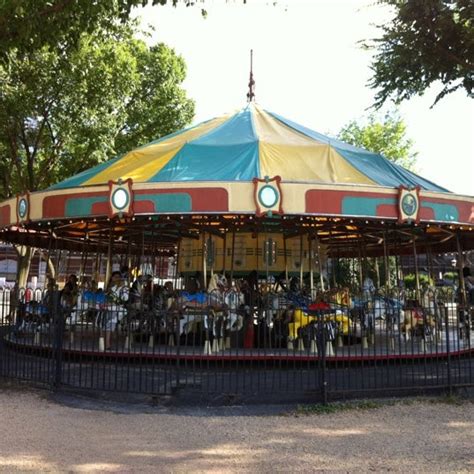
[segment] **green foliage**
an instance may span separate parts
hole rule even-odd
[[[113,36],[99,34],[81,34],[76,48],[66,52],[47,46],[28,52],[10,52],[9,61],[0,65],[0,194],[4,198],[26,190],[34,191],[43,188],[136,146],[185,126],[192,119],[195,104],[188,99],[180,85],[184,79],[186,71],[184,61],[169,48],[162,44],[151,47],[133,37],[134,29],[123,24],[115,29]]]
[[[396,14],[391,22],[379,26],[383,36],[372,41],[367,47],[377,49],[372,64],[373,76],[369,86],[377,90],[375,107],[379,108],[387,99],[392,98],[398,103],[415,95],[420,95],[433,84],[440,82],[443,86],[436,98],[435,103],[448,94],[458,89],[464,89],[469,97],[473,97],[474,79],[474,2],[470,0],[380,0],[380,2],[391,6]]]
[[[444,279],[453,281],[453,282],[458,280],[459,276],[457,272],[445,272],[443,276]]]
[[[362,125],[355,121],[352,121],[345,125],[338,135],[339,139],[345,142],[382,155],[407,169],[414,170],[417,153],[412,150],[413,142],[406,137],[406,126],[402,119],[395,113],[387,113],[381,121],[373,114],[368,117],[366,123]]]
[[[132,8],[149,5],[159,5],[184,3],[189,6],[196,2],[189,0],[2,0],[0,4],[0,61],[5,60],[12,51],[21,52],[30,52],[46,46],[64,51],[75,48],[83,34],[93,34],[102,31],[113,35],[120,24],[130,24],[130,16]],[[203,17],[207,14],[202,8]]]
[[[334,270],[333,268],[335,274],[330,276],[332,281],[333,276],[338,285],[343,287],[354,288],[354,283],[358,281],[358,262],[354,262],[353,259],[343,258],[337,258],[335,261]]]
[[[406,289],[411,290],[412,290],[416,288],[416,278],[415,274],[408,274],[404,276],[404,282]],[[433,286],[434,284],[433,280],[427,275],[423,274],[419,274],[419,279],[420,287],[422,287]]]

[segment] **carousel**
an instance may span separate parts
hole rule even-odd
[[[5,342],[14,349],[47,351],[60,341],[65,354],[122,360],[152,359],[163,363],[175,360],[240,361],[253,360],[352,361],[372,359],[442,358],[471,352],[472,296],[467,251],[474,249],[474,198],[456,195],[381,156],[328,137],[251,103],[239,111],[218,117],[149,143],[39,192],[21,194],[0,204],[0,240],[41,249],[48,269],[41,287],[20,289],[12,296]],[[456,280],[453,286],[438,286],[439,273],[434,262],[447,252],[456,254]]]

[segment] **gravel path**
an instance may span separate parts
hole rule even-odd
[[[90,409],[90,404],[78,402],[75,406],[56,403],[41,393],[11,390],[0,391],[0,417],[3,429],[0,445],[0,470],[4,472],[197,472],[246,472],[333,471],[474,472],[474,404],[469,402],[458,405],[422,402],[389,406],[368,410],[353,410],[321,415],[278,415],[278,408],[269,416],[244,408],[183,409],[113,410]]]

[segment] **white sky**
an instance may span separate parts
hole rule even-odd
[[[189,94],[196,102],[196,123],[245,106],[249,71],[249,50],[254,49],[254,77],[256,81],[256,99],[261,106],[322,133],[334,135],[350,120],[362,118],[373,103],[374,91],[368,88],[371,52],[364,51],[357,45],[358,41],[378,36],[378,32],[373,25],[389,21],[392,15],[385,7],[373,6],[374,0],[282,0],[274,7],[271,1],[248,0],[248,5],[243,5],[241,0],[208,0],[202,5],[198,0],[195,7],[149,7],[138,12],[143,20],[143,25],[152,25],[156,29],[151,39],[167,43],[185,58],[188,68],[188,75],[184,85]],[[414,142],[414,150],[419,152],[417,165],[419,174],[452,191],[461,194],[474,195],[474,101],[461,91],[448,96],[431,109],[437,87],[422,96],[400,105],[399,111],[407,126],[407,134]],[[206,20],[201,17],[201,6],[209,12]]]

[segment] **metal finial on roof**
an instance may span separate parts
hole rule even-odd
[[[255,100],[255,95],[254,90],[255,82],[253,78],[253,50],[250,50],[250,76],[248,85],[249,89],[249,90],[247,94],[247,102],[251,102]]]

